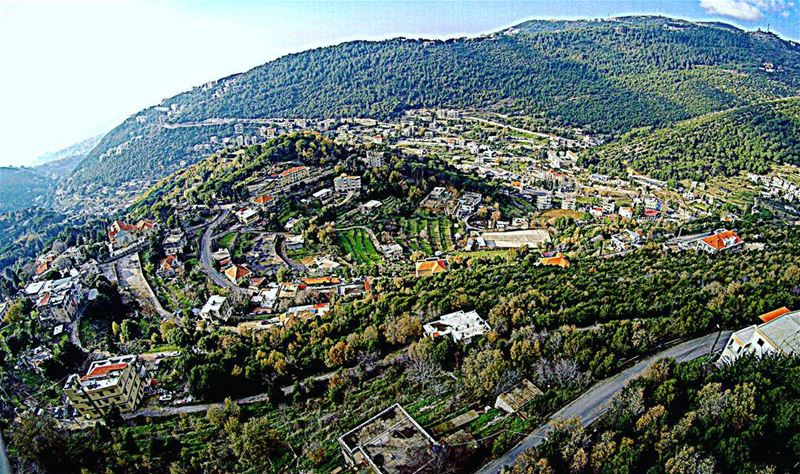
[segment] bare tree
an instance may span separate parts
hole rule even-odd
[[[589,372],[581,371],[579,365],[573,359],[562,359],[550,360],[542,358],[538,361],[534,367],[534,371],[535,377],[539,383],[544,385],[573,386],[582,386],[587,384],[591,380],[591,376]]]

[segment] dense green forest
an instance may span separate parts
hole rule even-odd
[[[744,171],[762,174],[768,172],[773,165],[785,163],[800,165],[800,98],[794,97],[744,107],[691,119],[663,129],[638,129],[623,136],[620,140],[599,148],[585,152],[581,158],[582,164],[587,165],[592,169],[621,174],[628,168],[664,180],[689,178],[702,181],[710,176],[724,175],[729,176]]]
[[[800,359],[789,357],[743,358],[734,365],[717,370],[709,368],[705,359],[676,365],[672,360],[654,364],[643,377],[630,383],[612,403],[612,409],[588,430],[573,419],[558,423],[548,441],[538,448],[525,453],[514,469],[514,474],[567,472],[574,473],[685,473],[708,474],[717,472],[746,473],[796,472],[800,458]]]
[[[182,123],[214,118],[257,117],[336,117],[347,116],[394,117],[409,108],[446,107],[499,110],[510,113],[545,116],[599,133],[619,133],[643,126],[660,126],[701,114],[796,94],[800,87],[800,46],[768,34],[660,18],[631,17],[605,21],[533,22],[487,37],[441,41],[397,39],[377,42],[359,41],[288,55],[251,70],[181,94],[134,115],[103,138],[73,176],[73,186],[91,182],[114,183],[137,177],[168,174],[180,160],[195,161],[202,155],[191,147],[216,133],[207,127],[164,129],[159,122]],[[765,62],[772,62],[778,69],[770,74],[761,69]],[[100,156],[122,144],[119,155]],[[178,111],[167,117],[165,109],[172,106]]]

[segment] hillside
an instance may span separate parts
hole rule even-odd
[[[84,156],[94,148],[99,142],[103,135],[96,135],[98,136],[91,137],[62,149],[54,152],[45,153],[36,158],[35,166],[40,166],[49,163],[63,160],[77,156]]]
[[[28,207],[41,202],[45,193],[48,191],[53,183],[51,179],[30,168],[0,167],[0,213],[11,211]]]
[[[583,163],[598,171],[620,174],[627,168],[664,180],[689,178],[699,181],[709,176],[734,175],[742,171],[764,174],[775,164],[788,163],[800,166],[800,98],[796,97],[738,108],[720,113],[714,113],[679,123],[674,126],[657,130],[641,129],[625,135],[618,141],[585,153],[581,158]]]
[[[705,25],[657,17],[632,17],[603,21],[533,21],[491,36],[440,41],[397,39],[377,42],[357,41],[286,56],[246,72],[205,84],[137,113],[106,135],[72,175],[70,186],[75,189],[86,183],[113,184],[144,176],[163,176],[176,169],[180,161],[195,162],[204,154],[194,146],[230,132],[231,125],[186,126],[212,118],[308,117],[313,118],[350,116],[395,117],[407,109],[423,107],[449,107],[467,109],[492,109],[515,114],[542,115],[601,133],[622,133],[641,126],[660,126],[706,113],[796,94],[800,91],[800,46],[763,33],[750,33],[713,24]],[[762,70],[766,61],[776,65],[773,73]]]
[[[743,358],[734,365],[709,371],[703,360],[679,364],[669,361],[656,363],[639,379],[631,383],[612,403],[610,412],[603,416],[589,430],[572,420],[560,422],[543,445],[524,454],[512,472],[516,474],[535,472],[661,472],[676,473],[747,472],[796,472],[800,455],[800,386],[797,382],[800,359],[789,357]]]

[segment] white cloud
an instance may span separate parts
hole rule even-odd
[[[778,13],[782,16],[787,17],[790,11],[795,5],[794,0],[700,0],[700,6],[708,13],[731,17],[742,20],[753,21],[760,20],[768,13]]]
[[[731,17],[743,20],[748,20],[752,21],[761,19],[763,16],[762,12],[753,4],[745,0],[700,0],[700,6],[708,13]]]

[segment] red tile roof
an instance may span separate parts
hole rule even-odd
[[[418,275],[421,273],[431,273],[431,274],[444,272],[447,271],[447,261],[442,259],[436,260],[431,260],[419,262],[416,263],[416,271]]]
[[[105,376],[109,372],[117,370],[121,370],[127,367],[129,365],[126,363],[120,363],[118,364],[113,364],[105,366],[96,367],[90,372],[86,375],[81,378],[81,380],[86,380],[97,377]]]
[[[781,307],[781,308],[768,312],[759,316],[760,319],[765,323],[769,322],[791,311],[785,307]]]
[[[570,265],[566,258],[561,253],[557,253],[555,256],[551,257],[540,258],[541,264],[545,266],[558,266],[566,269]]]
[[[273,197],[269,195],[263,195],[257,197],[253,199],[253,202],[257,204],[265,204],[273,200]]]
[[[307,285],[314,286],[312,285],[333,284],[338,284],[342,282],[338,277],[324,276],[322,277],[310,277],[302,278],[301,281]]]
[[[710,236],[703,239],[703,243],[704,242],[713,248],[717,250],[722,250],[729,246],[738,244],[744,241],[733,231],[725,231]],[[733,238],[733,244],[729,245],[726,245],[725,240]]]
[[[304,169],[307,167],[303,166],[296,166],[288,169],[280,173],[281,176],[285,176]]]
[[[47,262],[43,262],[36,270],[36,275],[40,275],[46,272],[49,268],[49,263]]]
[[[251,273],[247,268],[237,265],[235,265],[225,270],[225,273],[229,278],[238,282],[241,279],[247,276]]]
[[[40,298],[37,304],[39,306],[45,306],[48,304],[51,297],[51,293],[47,292]]]

